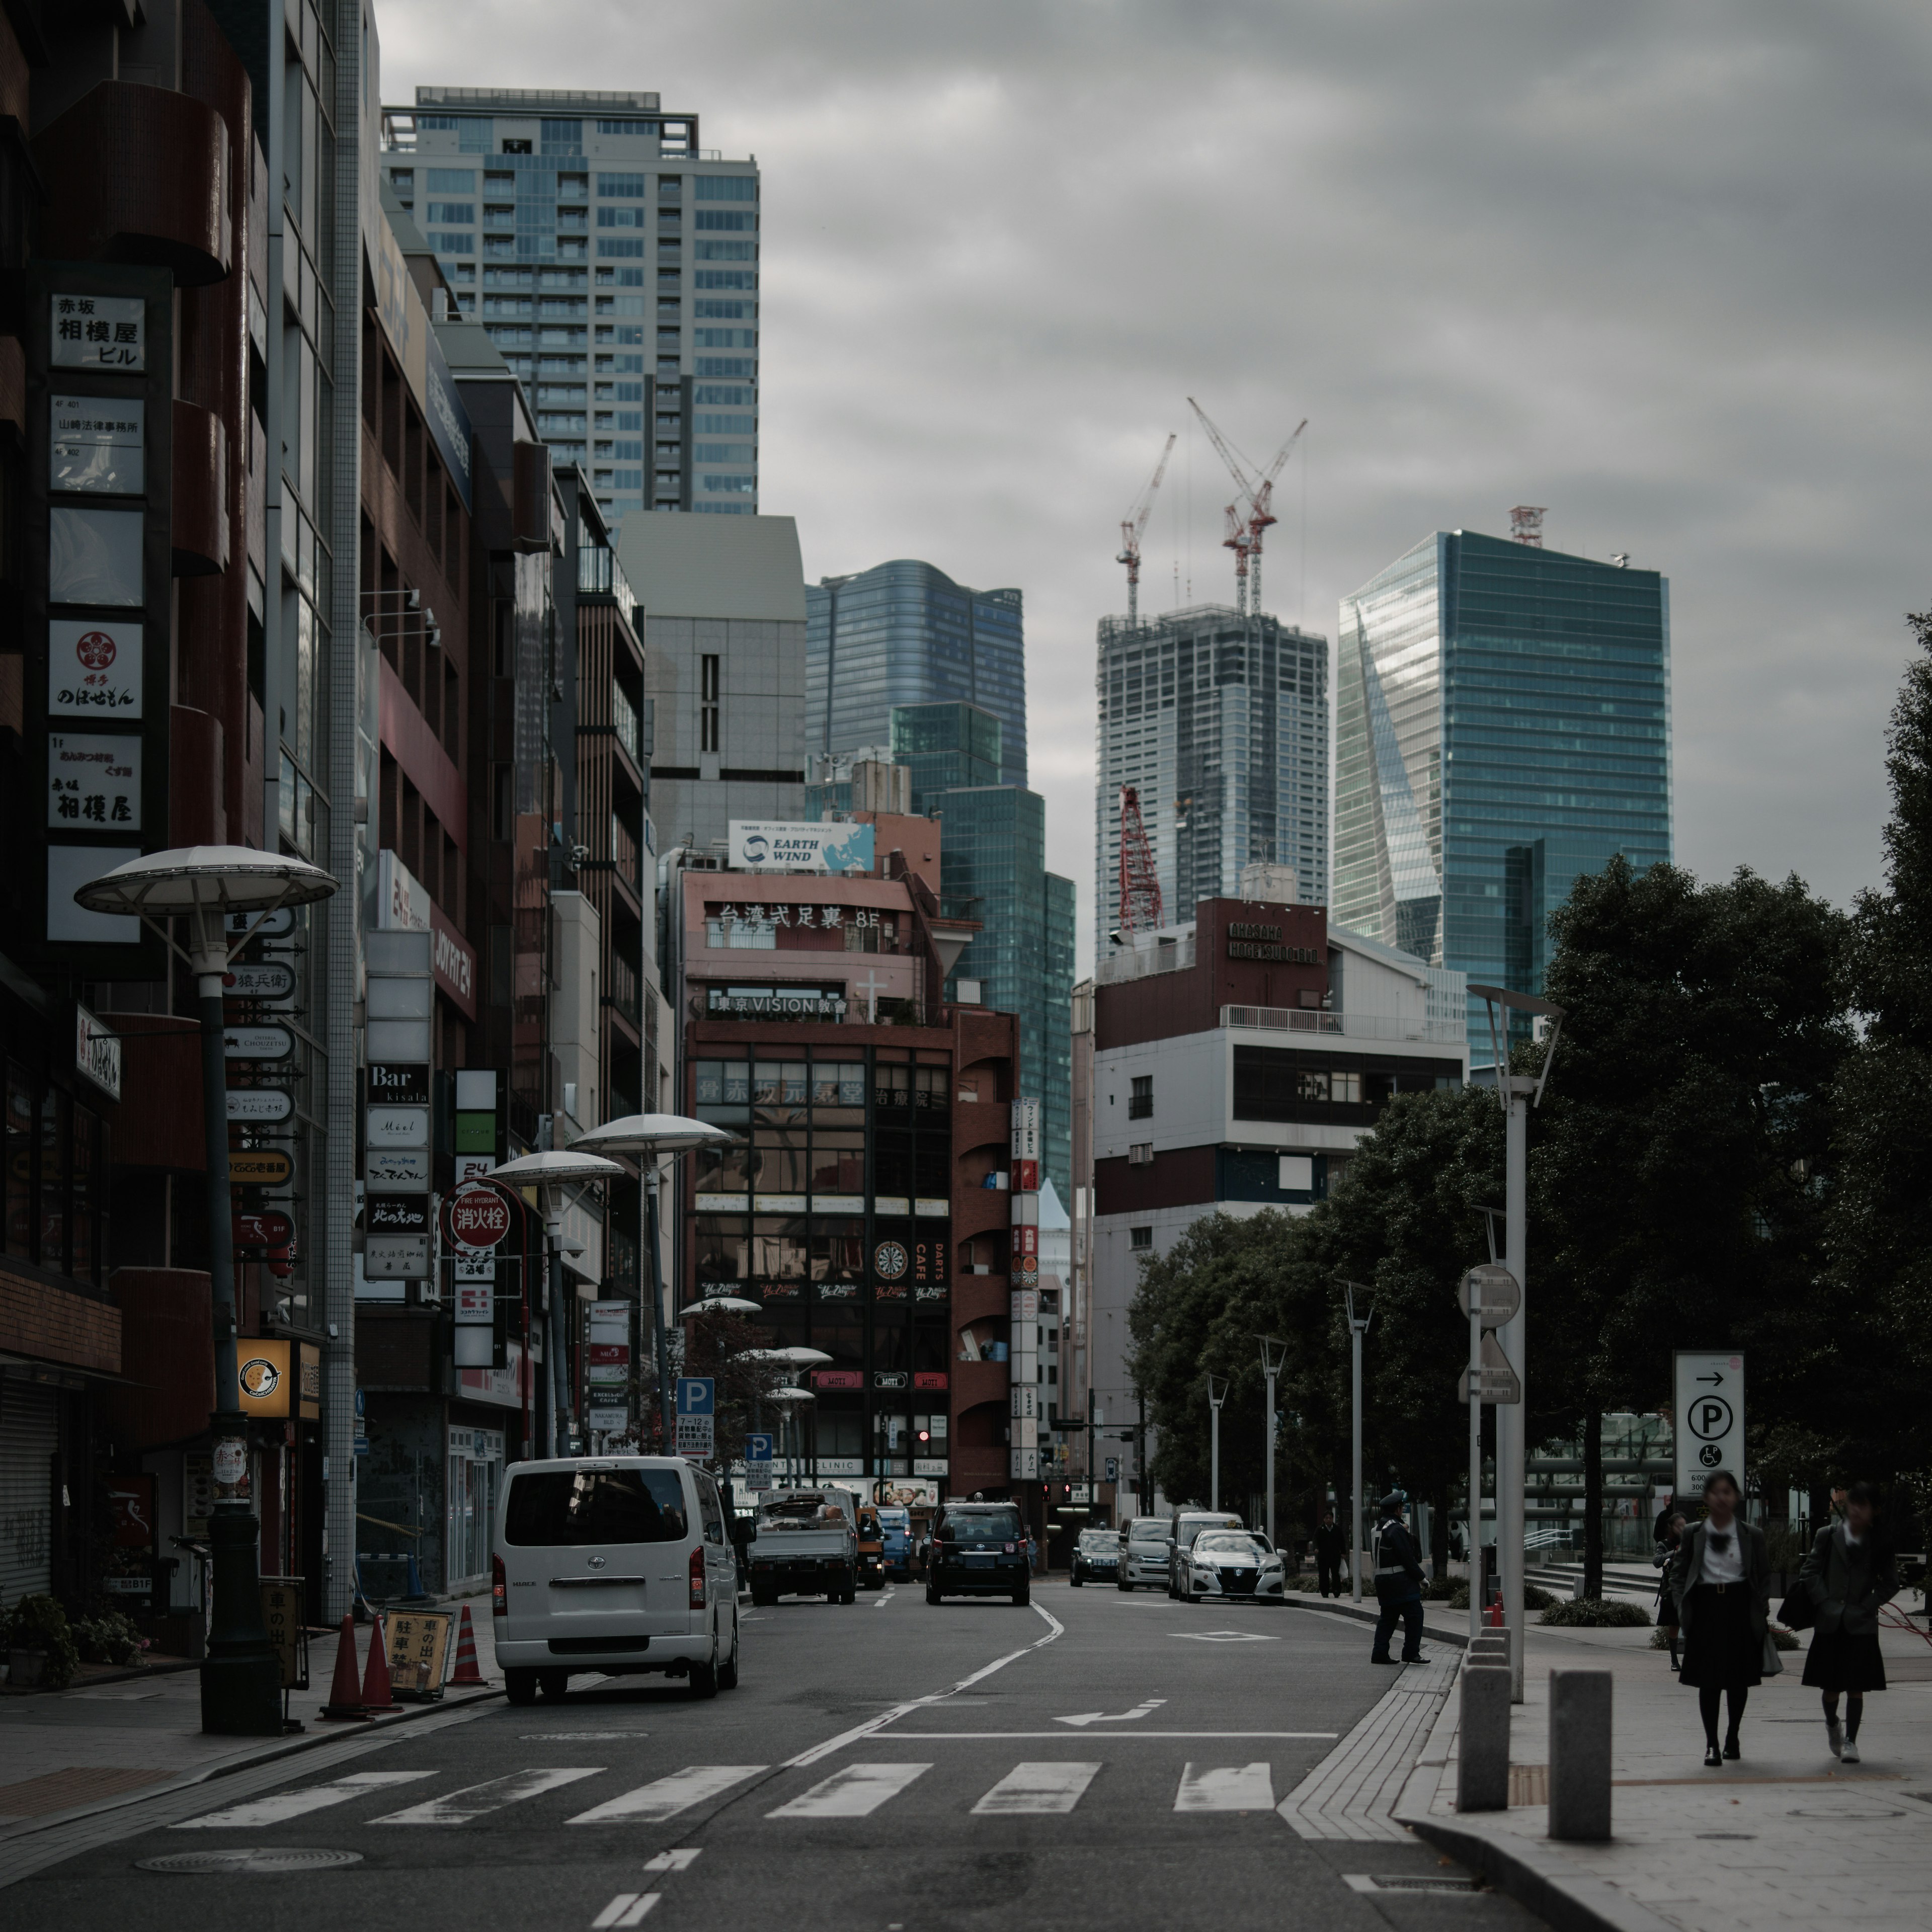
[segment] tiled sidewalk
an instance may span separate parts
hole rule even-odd
[[[410,1721],[412,1717],[500,1692],[487,1598],[471,1606],[480,1670],[492,1684],[482,1691],[448,1688],[440,1706],[410,1704],[371,1724],[324,1720],[318,1714],[328,1697],[338,1643],[334,1632],[310,1639],[309,1690],[290,1694],[288,1712],[304,1729],[284,1739],[208,1736],[200,1730],[200,1676],[195,1670],[174,1672],[0,1702],[0,1761],[6,1781],[0,1785],[0,1841],[93,1806],[177,1783],[189,1782],[352,1733]],[[356,1630],[358,1672],[366,1666],[370,1626]]]
[[[1742,1760],[1707,1771],[1695,1693],[1679,1685],[1646,1631],[1548,1631],[1532,1626],[1526,1654],[1527,1700],[1512,1724],[1513,1804],[1507,1813],[1455,1813],[1455,1698],[1452,1695],[1396,1809],[1397,1818],[1480,1869],[1559,1926],[1616,1926],[1622,1932],[1772,1932],[1814,1926],[1852,1907],[1869,1932],[1922,1928],[1932,1888],[1932,1648],[1917,1636],[1888,1632],[1883,1642],[1892,1689],[1868,1699],[1859,1766],[1843,1766],[1827,1750],[1818,1694],[1802,1686],[1802,1652],[1785,1653],[1786,1672],[1752,1693],[1743,1728]],[[1546,1838],[1545,1781],[1534,1774],[1548,1764],[1547,1679],[1552,1666],[1609,1669],[1616,1677],[1612,1764],[1615,1838],[1606,1844],[1558,1844]]]

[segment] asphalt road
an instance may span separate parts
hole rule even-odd
[[[108,1839],[8,1888],[2,1908],[10,1926],[74,1932],[287,1932],[551,1926],[580,1932],[650,1923],[653,1932],[772,1926],[781,1932],[941,1932],[944,1928],[1274,1928],[1282,1922],[1365,1932],[1531,1932],[1538,1921],[1499,1894],[1364,1891],[1348,1876],[1453,1876],[1427,1845],[1304,1841],[1273,1808],[1388,1689],[1394,1672],[1371,1665],[1365,1626],[1303,1610],[1178,1605],[1156,1594],[1036,1585],[1033,1608],[962,1600],[934,1607],[903,1586],[848,1607],[787,1599],[772,1610],[745,1610],[742,1684],[701,1703],[656,1678],[582,1678],[566,1700],[514,1710],[500,1702],[407,1728],[320,1766],[303,1760],[118,1812]],[[158,1874],[142,1861],[240,1847],[355,1852],[358,1862],[295,1873]]]

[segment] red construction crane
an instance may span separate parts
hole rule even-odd
[[[1238,500],[1226,508],[1226,529],[1222,545],[1235,552],[1238,608],[1244,614],[1260,610],[1260,557],[1264,530],[1276,521],[1270,508],[1273,485],[1307,422],[1305,418],[1288,438],[1268,469],[1257,478],[1250,478],[1245,459],[1240,458],[1198,404],[1190,396],[1189,401],[1234,481]]]
[[[1158,928],[1162,923],[1162,898],[1154,861],[1143,823],[1136,788],[1126,784],[1120,788],[1118,931],[1124,936]]]
[[[1139,544],[1178,436],[1171,433],[1150,482],[1120,524],[1124,549],[1116,560],[1127,567],[1128,616],[1130,628],[1138,627],[1138,587],[1141,554]]]

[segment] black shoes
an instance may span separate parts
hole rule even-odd
[[[1726,1737],[1724,1748],[1723,1756],[1726,1760],[1736,1760],[1740,1758],[1738,1738],[1735,1732]]]
[[[1704,1761],[1706,1768],[1721,1768],[1724,1761],[1718,1744],[1714,1742],[1708,1744]]]
[[[1396,1658],[1386,1655],[1376,1656],[1372,1655],[1370,1660],[1372,1664],[1378,1665],[1394,1666],[1399,1661]]]

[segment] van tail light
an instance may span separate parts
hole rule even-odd
[[[507,1614],[506,1575],[502,1558],[500,1554],[493,1556],[492,1611],[494,1616],[502,1616]]]
[[[692,1550],[689,1562],[689,1606],[693,1609],[703,1609],[706,1604],[706,1562],[704,1548],[701,1545]]]

